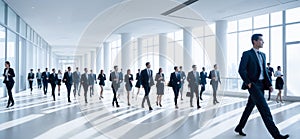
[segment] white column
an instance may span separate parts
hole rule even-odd
[[[132,53],[131,44],[131,34],[127,33],[122,33],[121,36],[121,56],[122,58],[120,70],[122,68],[124,71],[123,72],[130,68],[131,62],[133,62],[131,57]]]
[[[143,53],[142,49],[143,45],[142,47],[142,41],[143,39],[142,38],[138,38],[137,41],[137,48],[138,46],[137,50],[138,49],[137,51],[138,55],[137,53],[138,61],[138,69],[141,69],[143,66],[142,59],[141,61]]]
[[[187,71],[191,70],[193,64],[194,64],[192,60],[193,60],[192,57],[192,28],[188,27],[187,27],[183,29],[183,49],[184,47],[183,54],[184,63],[183,68],[186,72]]]
[[[97,47],[96,52],[96,69],[95,73],[100,72],[100,71],[102,68],[102,56],[101,51],[102,47]]]
[[[111,48],[108,42],[104,42],[103,44],[104,52],[104,71],[107,75],[108,76],[110,72],[111,68]]]
[[[218,67],[220,71],[221,76],[226,77],[227,73],[227,21],[225,20],[219,20],[221,21],[216,21],[216,55],[216,60]]]
[[[96,62],[95,58],[96,60],[95,54],[96,56],[96,52],[95,51],[91,51],[90,54],[90,69],[93,70],[94,73],[96,73],[95,70],[96,66],[95,65],[95,60]]]
[[[168,58],[167,54],[168,56],[167,51],[167,35],[166,33],[162,33],[160,34],[159,35],[159,66],[165,71],[167,70],[167,66],[166,68],[167,62],[167,56]]]

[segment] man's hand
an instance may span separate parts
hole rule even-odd
[[[273,92],[273,87],[271,85],[269,88],[270,92]]]
[[[252,84],[250,82],[248,85],[249,90],[252,86]]]

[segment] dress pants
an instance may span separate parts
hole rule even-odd
[[[93,94],[94,96],[94,84],[92,85],[90,85],[90,96],[91,98]]]
[[[88,85],[83,85],[84,93],[85,101],[87,104],[87,95],[88,89]]]
[[[55,102],[55,92],[56,84],[55,83],[51,83],[52,93],[53,99]]]
[[[48,86],[48,82],[46,81],[43,82],[43,88],[45,96],[47,93]]]
[[[197,85],[192,85],[190,88],[190,94],[191,92],[190,99],[190,106],[193,106],[193,101],[194,93],[195,93],[197,101],[197,105],[199,108],[200,104],[199,100],[200,102],[199,97],[199,86]]]
[[[250,94],[249,98],[244,111],[241,118],[239,123],[237,127],[236,128],[237,130],[241,130],[244,128],[247,121],[254,107],[255,106],[256,106],[262,118],[265,125],[270,133],[274,138],[278,138],[280,135],[280,133],[278,129],[273,121],[272,115],[269,108],[267,103],[264,97],[263,81],[259,81],[255,83],[252,83],[252,87],[249,89],[248,90]]]
[[[181,96],[182,96],[183,90],[184,82],[181,82],[181,87],[179,91],[180,91]]]
[[[177,101],[179,93],[180,88],[178,87],[172,87],[174,94],[174,100],[176,107],[177,105]]]
[[[5,82],[8,93],[8,97],[9,96],[7,107],[8,106],[10,105],[11,104],[9,103],[14,104],[14,100],[12,94],[12,89],[14,85],[14,83],[8,83],[10,82],[6,83]]]
[[[29,81],[29,85],[32,92],[33,89],[33,81]]]
[[[217,100],[216,94],[217,94],[218,85],[218,81],[212,81],[211,83],[213,90],[213,102],[216,102]]]
[[[202,95],[205,90],[205,84],[201,84],[200,97],[201,99],[202,97]]]
[[[73,85],[66,85],[68,98],[68,102],[71,102],[70,96],[71,90],[71,86]]]
[[[42,88],[42,84],[41,79],[37,79],[38,87],[40,90]]]
[[[73,88],[74,98],[76,95],[77,90],[79,95],[80,94],[79,91],[79,82],[74,82],[74,90]]]
[[[113,99],[112,103],[114,107],[114,102],[116,105],[117,106],[118,106],[117,95],[118,87],[114,87],[112,84],[113,95]]]
[[[142,107],[144,107],[144,103],[146,99],[147,101],[147,103],[150,108],[151,106],[149,96],[150,91],[151,87],[148,86],[144,86],[145,93],[142,103]]]

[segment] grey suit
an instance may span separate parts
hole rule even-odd
[[[78,91],[78,95],[80,95],[79,90],[80,90],[79,86],[80,84],[79,83],[81,82],[80,78],[81,76],[79,71],[74,71],[72,75],[73,80],[74,84],[74,90],[73,88],[74,98],[76,96],[76,92]]]
[[[191,71],[188,73],[187,80],[189,83],[190,90],[191,94],[190,99],[190,104],[191,108],[193,106],[192,104],[194,93],[195,93],[197,100],[197,104],[198,108],[200,107],[199,96],[199,89],[200,79],[199,72],[195,71],[195,73],[194,75],[194,71]]]
[[[218,70],[212,70],[212,72],[211,70],[208,78],[211,79],[210,84],[212,85],[213,91],[213,101],[214,103],[218,102],[216,96],[219,82],[220,83],[221,83],[220,79],[220,75]],[[213,79],[214,78],[216,79]]]
[[[85,101],[87,104],[87,95],[89,84],[89,78],[90,78],[88,73],[85,73],[81,75],[81,80],[80,80],[82,87],[83,85],[84,93]]]

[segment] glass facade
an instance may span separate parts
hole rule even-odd
[[[18,92],[24,90],[28,87],[26,78],[27,74],[32,67],[36,73],[37,68],[41,68],[43,70],[47,66],[49,66],[49,55],[50,51],[47,51],[50,47],[48,43],[40,36],[22,19],[4,2],[0,0],[0,71],[3,72],[4,67],[4,63],[6,60],[10,61],[12,69],[14,68],[16,76],[15,78],[16,82],[13,89],[13,93]],[[0,76],[0,97],[6,96],[6,89],[3,83],[3,76]],[[37,48],[44,48],[40,50],[42,51],[37,51]],[[37,61],[37,59],[42,59],[41,61]]]

